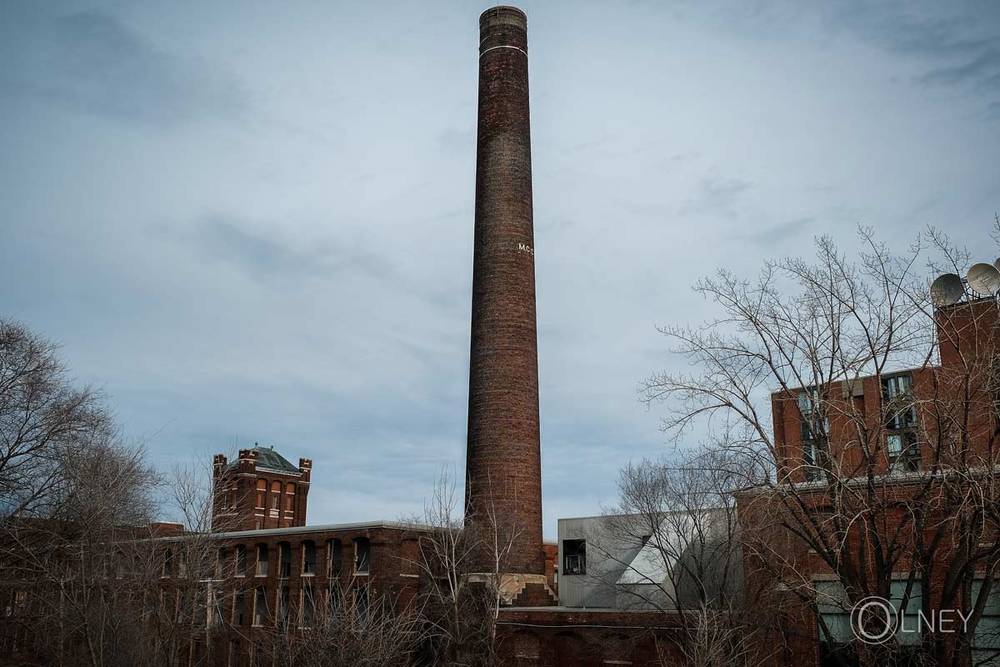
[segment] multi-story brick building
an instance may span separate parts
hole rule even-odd
[[[243,530],[305,526],[306,510],[311,475],[312,461],[301,457],[297,468],[271,447],[256,447],[240,450],[237,460],[230,463],[224,454],[215,455],[213,463],[213,479],[215,492],[212,525],[214,530]]]
[[[771,654],[775,664],[860,664],[893,653],[897,660],[935,659],[938,664],[1000,664],[1000,604],[993,573],[999,557],[996,472],[1000,470],[997,365],[1000,349],[1000,312],[996,298],[974,299],[937,308],[932,322],[937,346],[922,365],[910,368],[881,368],[875,375],[841,378],[815,386],[779,391],[771,396],[777,466],[776,483],[738,493],[741,523],[745,531],[749,597],[766,596],[778,620],[767,641],[780,649]],[[859,621],[850,614],[859,600],[868,596],[884,597],[898,613],[895,628],[875,643],[858,640]],[[931,624],[946,615],[976,613],[959,628]]]
[[[211,569],[197,578],[205,596],[205,608],[192,641],[180,645],[202,664],[231,665],[271,664],[277,651],[288,649],[274,644],[276,636],[285,642],[299,630],[309,630],[337,613],[337,608],[347,605],[361,618],[372,600],[387,601],[404,609],[419,592],[418,541],[426,527],[384,522],[362,523],[307,526],[215,533],[194,545],[197,553],[208,552],[211,557]],[[161,585],[165,595],[180,595],[192,578],[180,556],[192,550],[192,538],[180,536],[157,540],[163,564]]]

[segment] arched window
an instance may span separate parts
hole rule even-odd
[[[167,549],[164,554],[162,573],[162,577],[171,577],[173,574],[173,552],[171,549]]]
[[[275,510],[280,509],[280,500],[282,487],[281,482],[277,481],[271,482],[271,492],[270,509]]]
[[[338,539],[334,538],[327,541],[327,576],[332,579],[340,576],[342,565],[342,542]]]
[[[354,539],[355,557],[355,565],[354,570],[355,574],[367,575],[369,573],[370,555],[370,542],[368,538],[364,537],[359,537]]]
[[[310,540],[302,542],[303,561],[302,564],[302,575],[314,575],[316,572],[316,546],[314,542]]]
[[[279,577],[286,578],[290,577],[291,571],[291,545],[287,542],[281,542],[279,545]]]
[[[294,509],[295,491],[295,483],[287,483],[285,489],[285,510],[291,513]]]
[[[267,485],[265,480],[258,480],[256,484],[256,507],[262,509],[265,507],[265,500]]]

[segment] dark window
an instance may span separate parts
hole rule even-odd
[[[269,557],[267,544],[261,544],[257,546],[257,563],[256,576],[267,576],[268,574]]]
[[[912,392],[912,380],[910,375],[898,375],[882,379],[882,396],[885,414],[886,440],[886,449],[890,470],[895,471],[917,471],[920,467],[920,454],[916,431],[917,417],[914,399]]]
[[[316,547],[314,542],[310,541],[306,541],[302,543],[303,558],[302,569],[302,575],[314,575],[316,572]]]
[[[234,600],[233,623],[238,627],[242,627],[246,621],[246,604],[245,593],[242,591],[237,591]]]
[[[342,590],[339,584],[334,583],[330,585],[328,601],[329,605],[329,614],[331,619],[335,619],[342,605],[342,598],[343,600]]]
[[[291,549],[290,544],[286,542],[279,543],[279,553],[280,557],[279,564],[279,576],[282,578],[286,578],[290,577],[291,571]]]
[[[277,603],[277,619],[280,627],[287,627],[289,622],[290,614],[290,591],[289,586],[285,585],[280,587]]]
[[[893,430],[912,428],[916,426],[916,411],[912,391],[912,381],[910,375],[902,375],[884,378],[882,382],[882,392],[886,413],[886,428]]]
[[[280,504],[282,487],[281,482],[275,481],[271,483],[271,497],[270,507],[272,510],[276,510],[280,509]]]
[[[166,549],[164,553],[162,576],[165,577],[169,577],[173,576],[173,551],[170,549]]]
[[[265,507],[265,498],[267,490],[267,484],[265,480],[258,480],[256,484],[256,507],[261,509]]]
[[[294,509],[295,489],[295,483],[287,483],[285,491],[285,510],[291,513]]]
[[[340,539],[332,539],[327,541],[327,559],[328,577],[333,578],[339,576],[342,570],[342,545]]]
[[[822,413],[819,394],[814,388],[798,394],[797,405],[800,414],[801,438],[803,450],[803,461],[805,476],[808,481],[813,481],[821,478],[823,473],[821,454],[825,451],[829,432],[829,418]]]
[[[363,626],[367,622],[369,606],[369,591],[367,585],[363,585],[355,589],[354,593],[355,613],[355,618],[359,625]]]
[[[245,576],[247,571],[246,547],[242,545],[238,545],[235,550],[236,558],[236,576]]]
[[[211,592],[212,611],[210,621],[211,625],[216,626],[222,625],[224,618],[224,591],[216,585],[212,587]]]
[[[368,538],[361,537],[354,540],[355,554],[355,573],[360,574],[368,574],[370,562],[370,542]]]
[[[302,627],[308,628],[312,627],[315,611],[315,601],[311,583],[306,582],[302,590],[300,605],[301,605],[301,619],[300,623]]]
[[[920,454],[915,432],[907,430],[891,432],[886,436],[886,447],[891,469],[895,471],[917,471],[920,467]]]
[[[226,571],[225,571],[228,558],[228,550],[225,548],[219,548],[217,552],[217,557],[215,565],[215,578],[220,579],[226,577]]]
[[[574,575],[582,575],[586,574],[586,541],[582,539],[572,539],[568,540],[563,540],[563,567],[561,575],[565,576]]]
[[[253,624],[257,626],[261,626],[266,624],[268,614],[267,609],[266,591],[264,587],[259,587],[255,590],[254,603],[254,609]]]

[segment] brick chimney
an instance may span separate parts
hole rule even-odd
[[[518,531],[506,570],[512,575],[543,575],[540,455],[531,166],[530,149],[526,15],[518,8],[502,6],[486,10],[480,17],[478,130],[466,486],[466,521],[471,528],[499,519],[502,529]],[[493,569],[488,548],[478,554],[476,568],[487,573]]]

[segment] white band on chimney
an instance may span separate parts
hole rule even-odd
[[[488,48],[480,53],[480,57],[491,51],[495,49],[513,49],[519,51],[527,57],[527,54],[525,50],[515,46],[511,45],[499,45]]]

